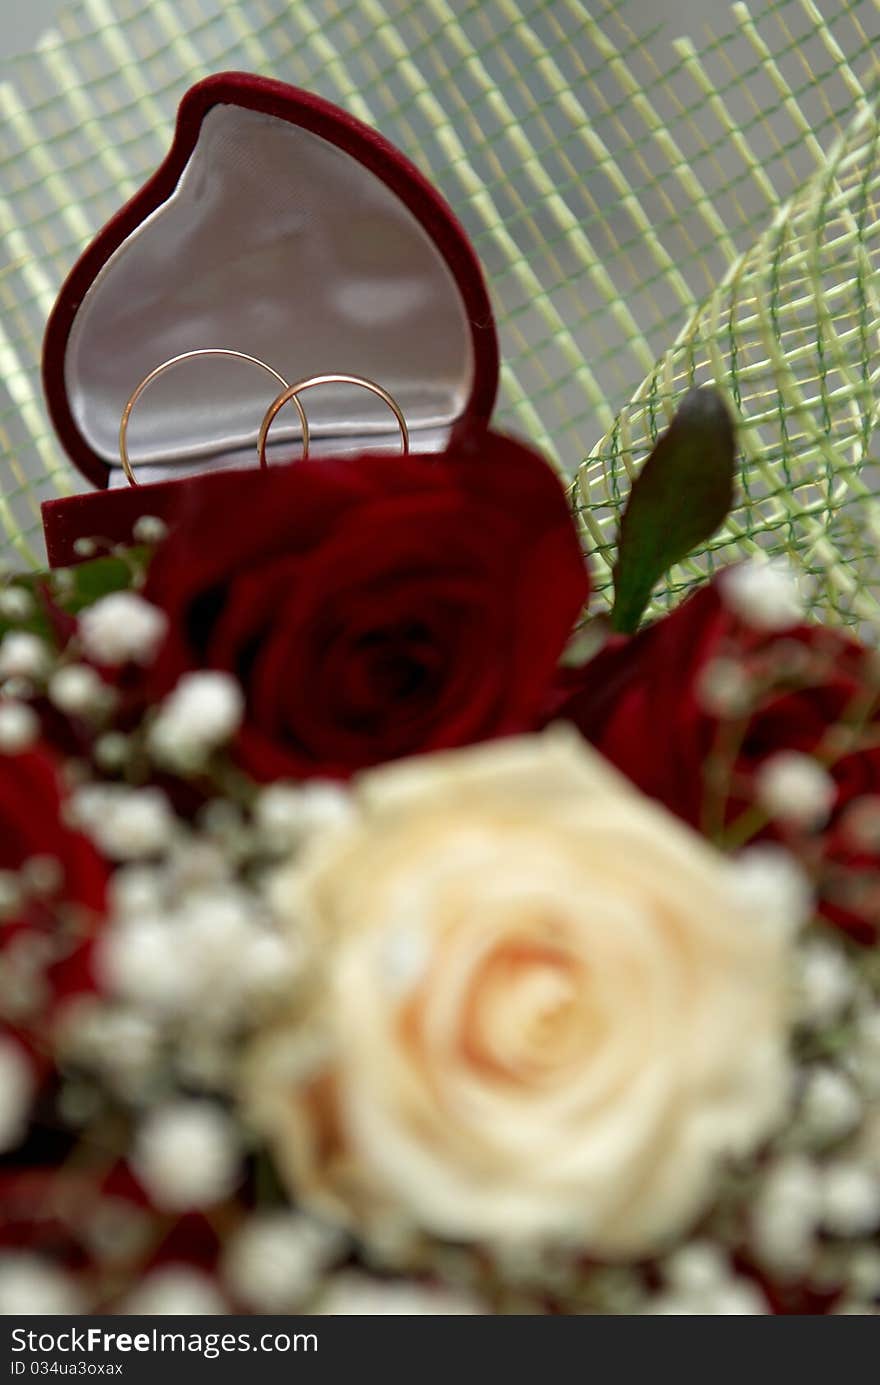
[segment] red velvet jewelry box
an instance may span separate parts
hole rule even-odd
[[[344,373],[374,379],[397,400],[408,423],[411,452],[429,454],[486,429],[498,386],[498,349],[494,321],[479,262],[460,224],[434,188],[387,140],[346,113],[310,93],[262,77],[230,72],[210,77],[191,88],[181,102],[172,147],[158,171],[101,231],[72,268],[47,324],[43,358],[44,388],[52,421],[66,452],[95,490],[43,503],[43,519],[49,562],[54,567],[79,561],[75,542],[83,537],[125,543],[142,515],[170,518],[184,493],[221,469],[255,467],[259,424],[280,387],[252,365],[221,359],[183,362],[147,391],[132,415],[129,448],[139,484],[130,486],[120,463],[118,434],[122,412],[135,387],[162,362],[185,352],[218,347],[257,357],[291,382],[322,373]],[[358,387],[332,386],[305,395],[313,456],[399,447],[396,421],[380,402]],[[272,428],[269,463],[298,456],[301,427],[294,408],[288,405]]]

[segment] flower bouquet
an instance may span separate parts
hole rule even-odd
[[[863,102],[834,156],[708,296],[567,488],[539,452],[489,427],[499,368],[492,311],[472,247],[433,187],[384,140],[323,100],[260,78],[226,73],[190,90],[167,161],[83,253],[52,312],[43,359],[48,408],[70,458],[99,490],[44,505],[51,572],[5,578],[0,593],[0,1311],[14,1313],[481,1314],[874,1314],[880,1297],[880,668],[871,567],[870,441],[877,386],[868,364],[876,317],[876,111]],[[123,443],[132,404],[165,366],[195,355],[232,356],[269,369],[365,371],[392,382],[414,442],[410,456],[345,394],[309,409],[318,455],[292,460],[291,435],[307,450],[305,411],[254,469],[255,395],[231,388],[165,394],[141,435],[136,478]],[[121,410],[125,487],[113,453]]]
[[[713,390],[689,393],[636,480],[618,532],[613,609],[590,617],[590,564],[559,480],[536,452],[495,434],[426,458],[373,454],[208,477],[170,523],[142,516],[133,542],[48,575],[10,580],[0,596],[0,852],[0,1108],[1,1302],[6,1312],[568,1314],[873,1313],[880,1293],[880,969],[876,947],[880,917],[880,667],[875,650],[842,629],[807,621],[797,580],[778,563],[750,561],[721,570],[661,619],[641,620],[657,581],[722,522],[731,501],[735,444],[726,406]]]

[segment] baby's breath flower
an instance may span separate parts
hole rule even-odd
[[[152,1018],[130,1009],[109,1006],[104,1004],[93,1015],[88,1034],[82,1035],[80,1044],[82,1055],[128,1098],[132,1097],[151,1074],[160,1055],[160,1032]]]
[[[771,817],[802,829],[811,830],[822,826],[827,820],[837,795],[837,787],[828,772],[812,757],[793,751],[780,751],[766,759],[756,772],[756,787],[758,800]]]
[[[247,1220],[227,1246],[224,1256],[224,1277],[234,1297],[259,1313],[283,1313],[295,1310],[315,1288],[322,1273],[338,1254],[341,1241],[339,1234],[296,1211],[259,1212]]]
[[[150,749],[159,762],[173,768],[185,768],[189,765],[197,766],[210,751],[231,739],[240,726],[244,711],[244,697],[238,682],[228,673],[208,671],[184,675],[164,702],[149,734]]]
[[[50,699],[59,710],[71,716],[90,716],[102,713],[107,708],[112,697],[112,691],[103,681],[94,669],[84,664],[71,664],[58,669],[51,678],[48,689]]]
[[[114,860],[136,860],[154,856],[168,846],[172,838],[175,820],[164,792],[154,787],[131,789],[115,785],[89,785],[77,791],[74,800],[74,811],[78,819],[105,853]]]
[[[302,786],[282,783],[273,784],[263,789],[257,800],[255,811],[256,827],[271,851],[283,852],[294,849],[310,837],[346,824],[351,820],[354,811],[351,796],[343,786],[331,781],[313,780]]]
[[[818,1170],[808,1158],[801,1156],[789,1156],[775,1161],[765,1177],[752,1210],[752,1243],[761,1262],[782,1275],[801,1274],[808,1268],[822,1211],[822,1186]]]
[[[167,616],[135,592],[123,591],[107,595],[81,613],[79,620],[79,631],[84,650],[89,658],[102,665],[118,665],[131,661],[146,666],[153,661],[167,629]]]
[[[97,739],[94,748],[94,755],[96,764],[105,771],[113,772],[122,769],[129,757],[131,750],[130,738],[123,733],[114,731],[108,731]]]
[[[34,601],[31,593],[23,587],[11,584],[0,591],[0,616],[10,621],[21,621],[26,620],[34,613]]]
[[[153,865],[137,864],[127,864],[115,871],[110,882],[110,895],[114,914],[121,918],[135,918],[140,915],[160,914],[164,907],[164,876],[162,871]]]
[[[802,946],[796,956],[798,971],[796,979],[797,1005],[799,1016],[804,1022],[816,1026],[824,1026],[836,1020],[851,1000],[854,992],[855,981],[852,969],[844,953],[829,941],[816,939]]]
[[[813,893],[809,882],[800,866],[790,853],[772,843],[759,843],[740,852],[732,864],[734,892],[749,917],[787,934],[793,934],[809,919],[813,905]]]
[[[727,607],[746,624],[761,632],[773,633],[787,630],[801,621],[804,614],[804,604],[794,572],[784,563],[777,560],[766,562],[753,559],[732,567],[725,571],[720,580],[720,590]]]
[[[198,960],[181,948],[169,923],[162,918],[147,915],[125,920],[106,932],[99,940],[96,963],[103,982],[115,996],[150,1013],[177,1014],[187,1005],[198,985]]]
[[[667,1258],[663,1265],[664,1278],[672,1288],[684,1294],[701,1293],[722,1283],[730,1272],[729,1260],[721,1246],[708,1241],[695,1241],[683,1246]]]
[[[857,1091],[846,1076],[833,1067],[823,1066],[812,1069],[808,1075],[802,1101],[801,1114],[807,1133],[820,1141],[837,1139],[846,1134],[858,1124],[862,1114],[862,1104]]]
[[[40,725],[37,715],[27,704],[14,701],[2,701],[0,705],[0,753],[15,755],[28,750],[38,738]]]
[[[134,1169],[154,1205],[162,1210],[183,1211],[209,1206],[221,1200],[233,1190],[240,1175],[240,1151],[237,1134],[229,1118],[216,1106],[206,1101],[183,1099],[150,1112],[137,1133],[132,1158]]]
[[[769,1311],[769,1306],[757,1286],[744,1278],[731,1276],[699,1293],[674,1292],[660,1295],[651,1302],[648,1310],[651,1315],[701,1316],[752,1315],[766,1315]]]
[[[695,691],[701,707],[711,716],[726,718],[734,718],[744,715],[750,707],[754,694],[753,682],[742,663],[734,658],[718,657],[707,662],[700,672]]]
[[[83,1311],[82,1295],[72,1277],[49,1261],[27,1251],[0,1251],[0,1315],[13,1317],[75,1315]]]
[[[45,642],[35,634],[25,631],[10,630],[6,633],[0,642],[0,679],[19,678],[38,680],[45,676],[51,663],[49,650]]]
[[[839,1161],[824,1171],[822,1182],[822,1223],[833,1234],[844,1236],[871,1235],[880,1225],[880,1176],[856,1162]]]
[[[122,1314],[140,1316],[167,1316],[171,1315],[204,1316],[222,1315],[229,1312],[229,1307],[215,1282],[205,1273],[185,1264],[169,1264],[151,1271],[145,1278],[125,1299],[119,1309]]]
[[[293,992],[307,961],[307,951],[300,938],[283,936],[271,929],[269,914],[261,898],[222,876],[186,881],[173,867],[160,873],[128,867],[112,884],[115,923],[99,939],[96,963],[103,983],[116,998],[165,1023],[186,1022],[194,1036],[209,1032],[216,1037],[256,1018],[266,1003]],[[176,881],[169,902],[164,903],[166,880]]]
[[[880,1295],[880,1247],[872,1246],[861,1246],[855,1249],[849,1259],[848,1268],[848,1277],[849,1287],[857,1293],[863,1294],[867,1298],[874,1298]]]
[[[154,515],[144,515],[137,520],[132,531],[135,542],[152,545],[162,542],[167,535],[168,528],[164,520]]]

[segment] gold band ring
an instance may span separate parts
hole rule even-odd
[[[284,388],[267,410],[261,425],[258,440],[258,451],[261,468],[266,465],[265,453],[269,431],[278,413],[288,402],[294,401],[302,416],[302,408],[298,396],[307,389],[327,384],[352,384],[364,388],[384,401],[395,416],[401,435],[403,456],[409,454],[409,432],[402,410],[392,395],[381,386],[364,377],[348,374],[333,373],[314,376]],[[308,455],[307,439],[308,435],[306,430],[303,457]]]
[[[185,352],[168,359],[150,372],[138,385],[129,397],[122,414],[119,432],[119,454],[124,473],[131,487],[138,485],[131,462],[127,445],[127,436],[131,414],[137,402],[149,386],[164,373],[182,362],[198,357],[225,357],[239,360],[255,365],[271,376],[288,392],[289,388],[286,380],[272,367],[260,359],[242,352],[224,348],[205,348]],[[289,394],[297,408],[302,429],[302,456],[308,456],[309,446],[309,427],[305,412],[298,398],[293,394]],[[260,435],[259,457],[261,469],[267,466],[265,455],[265,437],[262,429]]]

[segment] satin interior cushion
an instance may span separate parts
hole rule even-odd
[[[431,237],[392,189],[349,153],[310,131],[260,111],[219,103],[204,116],[197,141],[173,193],[110,255],[87,292],[74,320],[64,362],[64,381],[75,423],[94,452],[112,468],[110,485],[125,484],[117,456],[121,410],[135,385],[162,360],[191,349],[226,346],[261,358],[290,381],[318,373],[342,372],[374,378],[397,398],[409,423],[413,452],[441,449],[466,405],[474,374],[473,346],[463,299],[448,266]],[[254,366],[218,359],[183,363],[145,393],[132,417],[128,443],[141,483],[253,462],[258,426],[279,386]],[[355,387],[333,386],[308,393],[307,405],[315,453],[396,445],[394,417],[378,400]],[[273,427],[270,460],[293,455],[300,429],[292,406]]]

